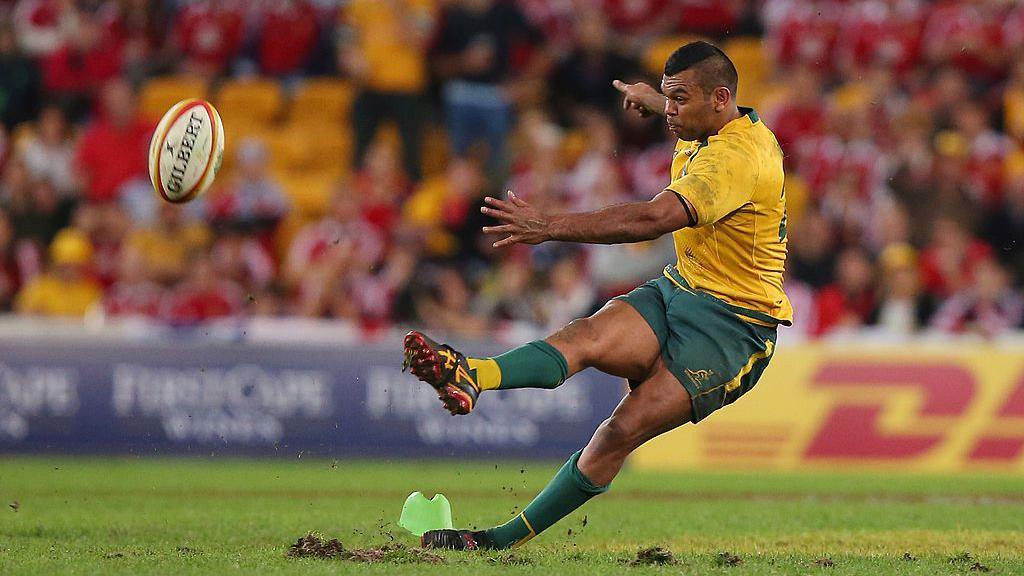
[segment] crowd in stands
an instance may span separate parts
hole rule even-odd
[[[588,246],[555,243],[495,250],[480,232],[482,198],[509,189],[546,211],[577,211],[651,197],[667,186],[674,143],[662,122],[625,113],[611,80],[658,82],[665,56],[681,44],[700,37],[716,42],[733,57],[740,72],[738,102],[755,107],[786,151],[789,254],[786,289],[797,311],[792,333],[812,338],[868,330],[899,336],[925,332],[996,337],[1024,327],[1024,4],[1012,0],[236,0],[0,0],[0,311],[53,316],[141,317],[178,326],[231,317],[288,316],[341,319],[371,332],[405,324],[467,337],[520,328],[548,331],[591,311],[675,261],[670,238],[638,245]],[[155,122],[171,103],[188,96],[208,97],[220,108],[227,133],[227,159],[214,187],[202,199],[180,207],[159,201],[148,180],[146,151]]]

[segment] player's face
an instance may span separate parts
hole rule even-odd
[[[715,105],[710,95],[706,94],[697,81],[696,71],[690,68],[672,76],[663,76],[661,89],[666,98],[666,120],[669,130],[678,138],[688,141],[701,140],[713,132]]]

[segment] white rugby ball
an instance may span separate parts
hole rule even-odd
[[[222,163],[224,148],[224,133],[222,121],[216,109],[208,102],[198,99],[186,99],[172,106],[160,121],[153,136],[149,152],[149,168],[151,180],[157,193],[168,202],[183,203],[198,197],[210,187]]]

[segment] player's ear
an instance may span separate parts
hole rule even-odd
[[[732,97],[731,91],[727,87],[719,86],[714,89],[712,93],[712,99],[715,111],[720,112],[724,111]]]

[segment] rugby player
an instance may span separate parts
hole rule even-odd
[[[689,422],[697,423],[752,389],[774,354],[778,324],[790,325],[793,311],[783,288],[783,271],[787,250],[783,155],[777,140],[753,109],[737,106],[737,71],[727,55],[709,42],[694,42],[678,48],[666,61],[660,92],[645,84],[613,83],[624,95],[624,107],[643,114],[664,114],[668,129],[677,137],[669,185],[649,201],[620,204],[589,213],[544,214],[510,191],[506,199],[488,198],[482,211],[499,222],[482,230],[497,237],[496,247],[557,241],[606,244],[648,241],[672,233],[678,258],[662,275],[611,301],[591,317],[574,320],[548,338],[529,343],[492,358],[471,358],[414,330],[404,337],[405,368],[435,389],[447,409],[454,414],[470,414],[485,390],[556,387],[588,366],[628,380],[630,390],[584,448],[571,456],[541,493],[522,512],[504,524],[485,530],[434,530],[422,535],[421,546],[462,550],[507,548],[521,545],[608,488],[631,452],[652,438]]]

